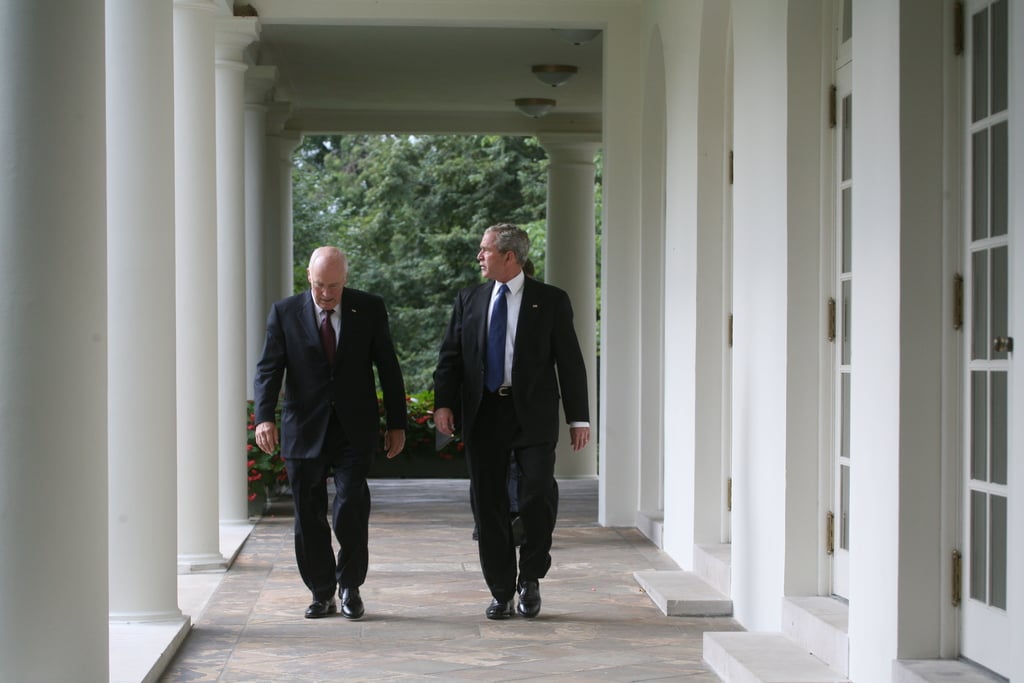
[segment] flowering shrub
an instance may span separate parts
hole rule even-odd
[[[403,451],[395,460],[416,461],[427,463],[431,460],[447,462],[454,461],[464,461],[464,445],[459,438],[453,439],[439,451],[435,449],[435,436],[433,392],[427,391],[406,396],[407,412],[406,443]],[[256,443],[253,403],[250,399],[247,403],[247,439],[246,454],[248,465],[248,497],[251,502],[259,497],[268,498],[287,485],[287,474],[279,448],[269,455],[260,450]],[[383,402],[378,394],[378,406],[382,434],[386,428]],[[381,476],[395,475],[399,470],[385,466],[380,471]],[[276,413],[277,424],[280,431],[280,406]]]
[[[276,448],[272,454],[266,454],[257,446],[255,436],[255,422],[253,400],[248,400],[247,405],[247,439],[246,454],[248,466],[248,501],[253,501],[260,497],[268,498],[276,491],[287,484],[287,476],[283,459],[280,453],[280,447]],[[274,414],[280,431],[280,407]]]
[[[439,451],[435,449],[434,398],[433,392],[426,391],[406,396],[407,420],[405,449],[397,458],[454,460],[464,460],[464,445],[459,438],[453,439]],[[383,406],[378,395],[382,429],[385,427]]]

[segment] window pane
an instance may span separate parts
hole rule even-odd
[[[1008,335],[1008,246],[991,249],[990,322],[990,338],[987,342],[991,345],[992,340],[997,337],[1004,337]],[[1008,357],[1007,351],[992,351],[989,358],[996,359],[1004,359]]]
[[[1008,142],[1007,135],[1008,125],[1005,121],[991,127],[991,146],[990,150],[991,166],[990,186],[991,190],[991,234],[994,236],[1007,234],[1008,184]]]
[[[845,550],[849,550],[849,511],[850,489],[850,467],[845,465],[840,467],[841,473],[841,495],[840,508],[841,512],[840,527],[840,547]]]
[[[841,363],[848,366],[851,362],[852,353],[851,344],[851,331],[850,327],[851,315],[852,295],[851,288],[852,284],[850,280],[845,280],[842,282],[841,307],[841,323],[842,327],[841,346],[842,350],[841,355]]]
[[[851,377],[849,373],[843,372],[841,375],[841,399],[842,403],[841,408],[841,438],[840,451],[841,457],[848,460],[850,457],[850,381]]]
[[[846,188],[841,192],[842,210],[842,253],[841,257],[842,263],[842,271],[844,274],[852,272],[852,223],[851,219],[852,205],[852,188]]]
[[[971,491],[971,497],[970,526],[971,530],[970,547],[970,598],[987,602],[986,580],[987,576],[987,497],[984,492],[976,491]]]
[[[971,449],[970,458],[971,480],[987,481],[988,477],[988,439],[987,373],[983,371],[972,371],[971,376]]]
[[[852,38],[852,6],[853,0],[844,0],[843,5],[842,32],[842,42],[846,42]]]
[[[988,171],[989,167],[988,154],[988,130],[984,129],[972,134],[972,173],[971,182],[972,204],[972,240],[978,240],[988,237]]]
[[[991,549],[990,562],[990,568],[989,605],[1006,610],[1007,571],[1007,501],[1005,497],[994,495],[990,497],[991,505],[990,544]]]
[[[973,15],[971,27],[973,48],[971,76],[972,80],[972,122],[977,121],[988,115],[988,10],[987,8]]]
[[[988,282],[987,251],[978,251],[972,255],[972,296],[971,355],[971,359],[987,359],[990,346],[990,341],[988,331]]]
[[[1007,107],[1008,57],[1007,41],[1008,21],[1006,0],[1000,0],[991,6],[991,113],[1003,112]]]
[[[991,391],[990,408],[990,444],[991,482],[1003,485],[1007,484],[1008,430],[1008,399],[1007,372],[994,371],[989,374]]]
[[[846,182],[852,178],[852,95],[848,95],[843,98],[842,107],[842,168],[841,179]]]

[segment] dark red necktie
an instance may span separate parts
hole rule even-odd
[[[332,310],[323,310],[323,316],[320,328],[320,335],[326,357],[330,365],[333,365],[337,344],[335,331],[331,321]]]

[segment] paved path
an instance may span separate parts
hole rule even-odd
[[[371,480],[370,574],[362,590],[367,612],[362,620],[351,622],[339,616],[313,621],[302,616],[310,598],[297,573],[293,552],[290,502],[274,506],[258,525],[201,613],[194,618],[195,627],[160,681],[540,681],[684,681],[710,683],[719,680],[701,660],[701,637],[704,630],[738,630],[733,619],[665,617],[632,579],[634,570],[675,569],[674,563],[635,529],[604,528],[597,525],[597,483],[593,480],[562,480],[559,522],[555,533],[552,570],[541,583],[543,610],[535,620],[488,621],[483,614],[490,599],[480,573],[465,480]]]

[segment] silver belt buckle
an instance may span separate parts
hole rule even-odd
[[[508,397],[512,395],[512,388],[509,386],[501,386],[496,390],[496,395],[500,397]]]

